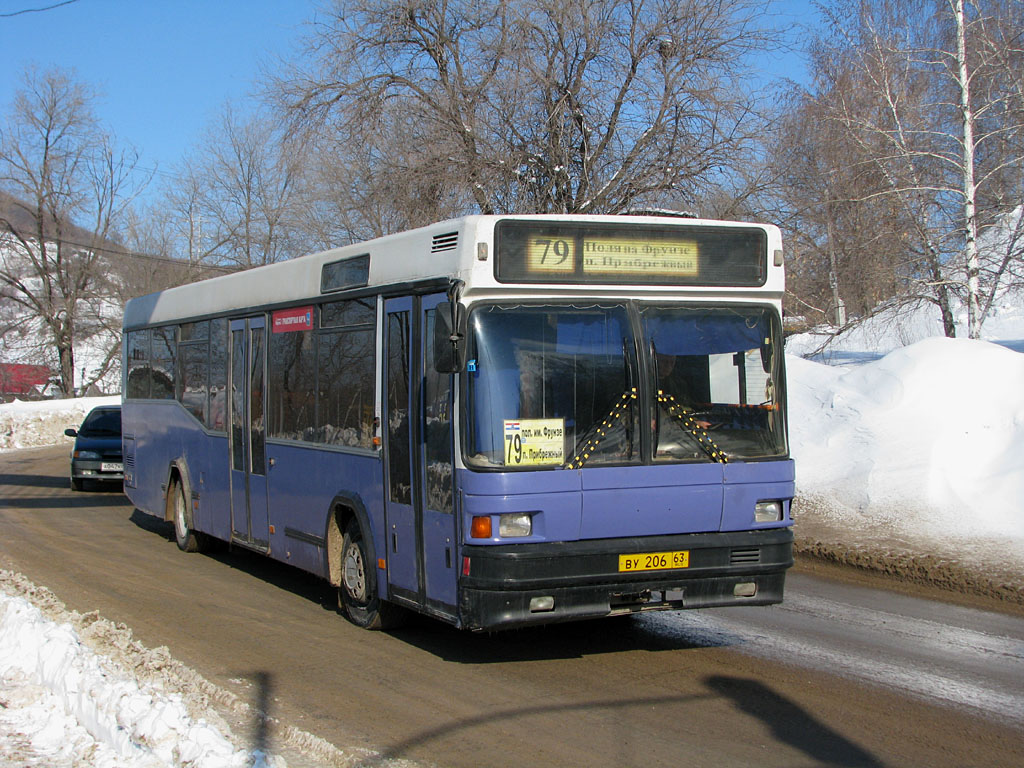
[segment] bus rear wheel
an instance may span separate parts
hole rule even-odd
[[[203,550],[205,541],[204,535],[191,528],[191,517],[183,484],[179,481],[175,481],[172,490],[173,516],[174,522],[176,543],[179,549],[185,552],[199,552]]]
[[[365,629],[380,630],[395,628],[401,624],[404,614],[403,609],[379,598],[375,566],[369,558],[361,527],[356,519],[352,518],[347,524],[342,545],[341,583],[338,589],[339,607],[351,622]]]

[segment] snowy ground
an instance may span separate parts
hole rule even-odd
[[[961,587],[993,584],[992,592],[1015,600],[1024,596],[1024,342],[1024,302],[1006,302],[985,326],[987,341],[938,339],[938,320],[925,310],[899,320],[883,316],[844,335],[821,351],[822,335],[807,334],[790,339],[787,346],[791,446],[798,468],[797,536],[801,548],[861,565],[884,560]],[[13,573],[0,570],[0,768],[103,766],[284,767],[286,759],[244,746],[217,712],[247,707],[171,658],[165,648],[149,650],[132,640],[129,628],[66,610],[52,594]],[[77,425],[88,408],[116,398],[0,406],[0,451],[63,443],[63,428]],[[342,751],[307,734],[285,729],[290,765],[348,765],[368,755]]]
[[[930,577],[954,586],[1024,602],[1024,353],[1024,302],[1019,299],[998,305],[984,328],[985,341],[942,338],[938,313],[927,308],[899,317],[886,313],[849,331],[821,350],[823,335],[808,334],[792,337],[787,344],[791,448],[797,464],[797,535],[802,547],[849,562]]]
[[[237,748],[224,734],[229,730],[214,714],[208,702],[197,702],[209,691],[195,685],[195,675],[175,664],[165,648],[149,651],[133,642],[129,631],[95,615],[82,616],[67,612],[51,593],[6,570],[0,572],[0,766],[152,766],[185,765],[206,768],[255,766],[280,767],[284,763],[261,752]],[[104,650],[98,653],[85,644],[90,640]],[[194,718],[188,710],[202,710],[204,717]]]

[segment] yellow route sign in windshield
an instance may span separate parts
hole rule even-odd
[[[564,419],[523,419],[521,420],[507,420],[503,422],[504,428],[505,466],[556,465],[564,462]]]

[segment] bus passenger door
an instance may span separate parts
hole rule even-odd
[[[232,540],[258,550],[269,551],[269,529],[267,493],[265,428],[266,336],[265,316],[231,320],[231,357],[229,389],[231,393],[230,422],[229,428],[231,459],[231,502]]]
[[[453,390],[454,375],[438,373],[435,369],[435,360],[432,342],[437,305],[447,298],[443,295],[423,297],[420,312],[421,344],[423,365],[422,380],[422,401],[419,411],[423,431],[421,456],[418,471],[423,490],[423,514],[422,519],[423,555],[426,598],[432,607],[454,615],[456,611],[457,593],[458,554],[454,502],[453,435]]]
[[[430,335],[437,304],[446,298],[442,295],[426,297],[409,297],[388,300],[385,305],[384,439],[387,471],[385,493],[388,580],[391,595],[417,603],[432,612],[453,616],[456,609],[456,542],[452,490],[451,375],[434,373]]]

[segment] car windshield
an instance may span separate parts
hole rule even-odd
[[[121,436],[121,410],[93,410],[84,420],[79,431],[80,436],[88,437]]]
[[[780,457],[786,454],[785,431],[779,393],[781,377],[780,338],[775,312],[770,308],[688,307],[624,303],[482,306],[470,313],[467,370],[465,460],[470,467],[531,469],[696,461],[705,462]]]

